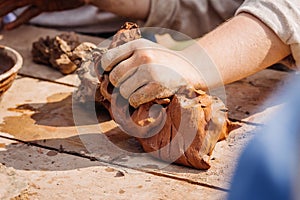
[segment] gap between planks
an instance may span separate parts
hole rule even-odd
[[[78,153],[78,152],[71,151],[67,151],[62,148],[57,149],[57,148],[46,146],[31,142],[27,142],[19,139],[9,137],[0,135],[0,139],[1,138],[8,140],[25,144],[29,146],[31,146],[49,150],[64,154],[75,156],[88,159],[91,161],[97,161],[104,165],[108,165],[113,166],[125,168],[145,173],[160,177],[167,178],[179,181],[185,182],[190,184],[199,186],[223,192],[229,192],[229,189],[224,188],[205,183],[191,180],[187,178],[179,177],[170,174],[166,174],[159,172],[152,171],[138,168],[129,167],[125,165],[113,163],[91,156]]]
[[[52,83],[62,85],[72,87],[77,88],[79,87],[73,84],[65,83],[49,79],[45,78],[38,77],[22,73],[18,73],[19,76],[27,78],[30,78],[43,81]]]

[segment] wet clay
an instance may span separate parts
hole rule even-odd
[[[127,133],[136,137],[141,144],[144,150],[153,156],[168,162],[172,162],[199,169],[210,169],[210,156],[217,142],[226,138],[234,126],[228,119],[227,114],[227,110],[224,104],[220,99],[210,96],[204,92],[191,87],[179,89],[174,95],[164,99],[158,99],[134,109],[119,93],[117,89],[112,93],[113,87],[108,78],[110,72],[101,73],[101,68],[99,64],[101,57],[101,53],[96,61],[95,70],[98,75],[100,84],[99,89],[102,101],[102,105],[110,111],[111,116],[122,128]],[[126,23],[119,32],[115,35],[109,48],[113,48],[129,41],[140,38],[141,34],[137,25],[130,23]]]
[[[8,109],[13,112],[17,112],[22,114],[19,116],[9,116],[4,118],[4,122],[0,126],[0,131],[3,132],[8,133],[16,138],[26,141],[45,139],[51,138],[55,135],[59,137],[61,131],[68,135],[72,135],[77,130],[74,126],[74,122],[72,118],[72,99],[69,93],[59,93],[51,96],[47,98],[48,103],[42,104],[24,104],[20,105],[15,108]]]

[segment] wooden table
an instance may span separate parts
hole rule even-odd
[[[197,170],[175,165],[168,165],[145,155],[136,140],[122,132],[114,122],[110,120],[105,112],[101,113],[101,122],[97,124],[92,114],[86,109],[76,106],[72,106],[72,94],[77,88],[79,82],[76,74],[64,76],[48,67],[33,63],[31,57],[31,43],[41,37],[58,35],[58,31],[28,26],[24,26],[16,30],[1,33],[0,43],[12,47],[20,52],[24,59],[24,65],[12,87],[4,96],[0,106],[0,163],[13,170],[16,177],[19,177],[26,186],[19,187],[20,194],[31,199],[156,199],[222,199],[226,198],[232,176],[238,157],[248,141],[253,137],[270,112],[274,111],[278,105],[269,105],[264,103],[275,89],[285,84],[288,73],[271,70],[265,70],[255,75],[226,86],[227,102],[231,118],[244,121],[242,127],[232,132],[228,139],[217,144],[211,160],[212,168],[207,171]],[[80,36],[81,41],[89,41],[95,43],[101,42],[102,38]],[[73,114],[85,120],[82,124],[74,123]]]

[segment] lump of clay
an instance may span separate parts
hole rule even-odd
[[[153,102],[140,106],[137,110],[133,112],[132,119],[138,126],[149,126],[149,130],[145,131],[142,136],[141,134],[138,138],[145,151],[158,158],[168,162],[172,162],[199,169],[206,169],[210,168],[209,157],[212,153],[216,143],[220,140],[226,138],[230,130],[231,126],[227,116],[226,107],[220,99],[210,96],[202,92],[191,89],[183,89],[170,98],[170,103],[157,110],[157,114],[153,115],[153,111],[149,110],[156,103]],[[161,115],[165,115],[164,125],[155,125],[162,128],[153,132],[153,127],[148,125],[163,121],[159,119]],[[150,137],[146,134],[152,133]],[[125,123],[123,126],[127,126]]]
[[[109,72],[102,74],[98,74],[100,85],[99,89],[103,99],[102,103],[110,112],[112,118],[120,125],[123,130],[137,138],[144,150],[153,156],[168,162],[172,162],[200,169],[210,169],[209,157],[218,141],[226,138],[232,128],[232,124],[227,117],[227,109],[220,99],[208,95],[204,92],[190,88],[181,88],[176,94],[164,99],[157,99],[152,102],[142,105],[136,109],[130,106],[128,102],[119,93],[117,89],[112,93],[113,87],[108,78]],[[140,32],[136,25],[128,23],[114,36],[112,43],[111,48],[140,37]],[[100,73],[100,69],[96,66],[96,72]],[[100,54],[98,60],[102,59]]]
[[[52,67],[58,70],[63,74],[69,74],[74,72],[81,64],[83,60],[87,59],[91,51],[97,46],[93,44],[85,42],[86,43],[80,43],[78,37],[75,33],[71,32],[72,33],[64,33],[51,38],[48,36],[45,38],[41,38],[37,41],[33,43],[32,47],[32,51],[33,61],[40,64],[44,64]]]

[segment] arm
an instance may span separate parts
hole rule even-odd
[[[150,0],[94,0],[67,0],[63,1],[59,0],[0,0],[0,18],[13,11],[19,8],[27,6],[24,12],[20,14],[16,20],[12,22],[5,25],[4,28],[9,30],[17,27],[27,22],[33,18],[44,12],[62,11],[65,10],[74,9],[88,4],[96,6],[101,10],[103,10],[114,13],[120,16],[126,17],[139,20],[146,20],[149,12],[150,6]]]
[[[70,0],[66,1],[52,0],[43,0],[45,1],[37,0],[0,0],[0,17],[2,17],[15,10],[19,8],[21,8],[27,6],[27,7],[24,12],[20,14],[15,21],[5,24],[4,28],[8,30],[15,28],[27,22],[31,19],[37,16],[43,12],[46,12],[59,11],[77,8],[84,5],[86,1],[82,0]]]
[[[109,77],[114,86],[120,88],[121,95],[127,99],[135,107],[158,98],[163,98],[174,93],[182,86],[192,86],[198,89],[206,89],[229,83],[248,76],[273,64],[290,54],[290,50],[289,46],[282,42],[272,30],[258,19],[250,14],[242,13],[203,37],[198,42],[206,52],[197,51],[191,46],[187,48],[180,54],[174,51],[166,50],[145,40],[138,40],[131,42],[109,51],[103,56],[101,61],[103,69],[107,71],[112,70]],[[207,60],[207,54],[214,63],[204,61],[210,67],[216,67],[221,76],[221,80],[217,78],[212,81],[211,70],[207,69],[202,70],[201,65],[207,65],[200,63],[198,70],[186,59],[184,59],[183,55],[194,55],[191,57],[202,57],[201,60]]]
[[[198,42],[205,50],[217,67],[225,84],[241,79],[255,73],[281,60],[291,53],[289,46],[282,42],[276,34],[267,26],[257,18],[247,13],[242,13],[222,25],[199,40]]]
[[[13,29],[29,21],[29,20],[43,12],[48,12],[72,9],[76,8],[85,4],[93,5],[104,11],[111,12],[117,15],[129,18],[143,22],[145,27],[161,27],[176,30],[188,35],[193,38],[198,37],[211,30],[224,21],[233,16],[235,11],[241,4],[244,0],[174,0],[170,1],[152,0],[67,0],[65,1],[55,0],[0,0],[0,17],[6,14],[24,6],[28,6],[28,8],[16,21],[5,26],[6,29]]]

